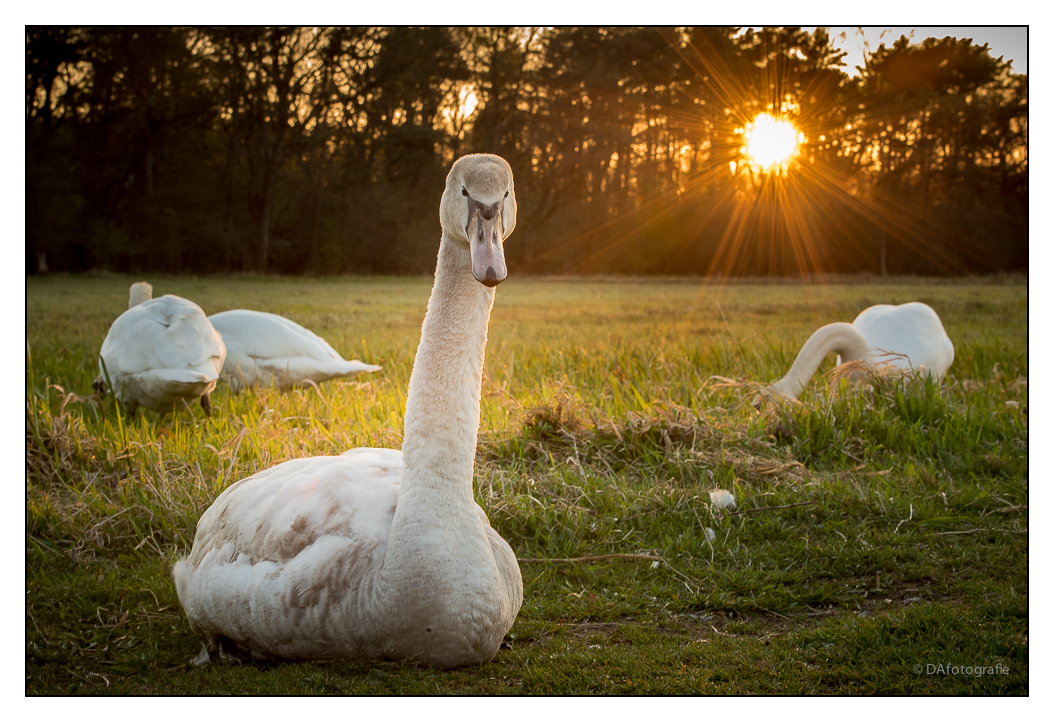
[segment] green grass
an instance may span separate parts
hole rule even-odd
[[[283,460],[366,445],[399,447],[406,388],[432,279],[150,278],[156,292],[193,298],[208,314],[241,306],[280,313],[320,333],[344,356],[384,365],[381,373],[282,394],[266,388],[235,396],[222,384],[214,395],[212,420],[196,406],[163,417],[148,411],[131,418],[111,399],[90,399],[95,357],[111,321],[126,307],[130,277],[27,278],[26,449],[26,694],[436,694],[840,693],[1028,694],[1028,490],[1027,287],[1024,279],[924,280],[833,279],[822,285],[739,282],[719,285],[690,280],[511,279],[498,288],[486,365],[476,480],[477,499],[520,558],[526,598],[507,643],[491,664],[446,673],[396,662],[187,666],[200,647],[178,605],[168,569],[189,548],[198,517],[227,484]],[[878,378],[861,387],[815,378],[799,403],[754,405],[759,384],[781,377],[812,330],[834,320],[851,321],[866,305],[924,300],[937,310],[956,346],[956,359],[943,385]],[[926,665],[1007,667],[1007,674],[926,674]],[[739,502],[734,513],[712,509],[708,491],[729,489]],[[550,560],[604,555],[643,555],[576,562]]]

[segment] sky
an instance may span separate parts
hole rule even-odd
[[[942,38],[948,36],[959,38],[972,38],[974,43],[980,45],[987,43],[993,57],[1003,56],[1004,61],[1012,61],[1012,70],[1016,73],[1028,73],[1028,26],[971,26],[949,27],[926,26],[914,27],[891,27],[871,26],[859,27],[833,26],[828,29],[835,46],[847,52],[846,71],[852,76],[857,75],[856,66],[862,66],[865,42],[872,52],[881,44],[891,45],[902,35],[907,35],[912,42],[917,43],[928,37]],[[805,28],[811,32],[812,28]]]

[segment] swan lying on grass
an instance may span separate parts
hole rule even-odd
[[[381,370],[380,366],[362,363],[358,360],[346,361],[323,339],[309,330],[282,316],[258,311],[239,309],[214,314],[208,318],[226,343],[227,355],[221,373],[233,390],[238,391],[249,385],[275,385],[283,391],[308,381],[318,383],[335,378]]]
[[[841,322],[825,325],[812,334],[802,348],[786,376],[771,385],[772,390],[792,399],[799,395],[829,353],[839,353],[838,364],[856,361],[874,369],[884,368],[906,373],[927,374],[940,381],[954,360],[954,348],[936,312],[924,303],[912,302],[896,306],[886,305],[872,306],[860,313],[852,324]]]
[[[511,169],[502,158],[483,154],[463,157],[451,167],[439,210],[443,230],[434,284],[409,385],[402,450],[358,448],[339,455],[290,460],[230,485],[200,518],[191,554],[173,566],[176,591],[193,629],[203,636],[204,650],[194,663],[205,664],[213,653],[221,657],[308,660],[380,658],[407,659],[442,668],[482,663],[494,657],[522,604],[522,582],[516,557],[473,499],[473,468],[479,422],[482,372],[494,287],[507,276],[502,243],[515,226],[516,206]]]
[[[199,400],[206,414],[212,414],[208,396],[215,387],[227,352],[224,343],[199,306],[188,300],[171,294],[152,300],[152,288],[149,283],[142,282],[131,285],[129,308],[114,321],[102,345],[99,356],[100,374],[93,385],[98,389],[111,388],[116,396],[133,414],[139,406],[162,412],[171,411],[175,406]]]

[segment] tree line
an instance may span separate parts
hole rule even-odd
[[[858,75],[851,77],[825,29],[776,28],[436,27],[26,27],[26,272],[106,270],[122,272],[430,273],[440,230],[437,207],[446,172],[455,157],[471,152],[495,152],[510,161],[516,180],[520,222],[505,251],[517,272],[564,273],[780,275],[825,272],[956,274],[1027,269],[1027,78],[969,39],[902,39],[869,53]],[[744,127],[763,111],[793,121],[801,132],[800,153],[782,173],[762,173],[743,152]]]

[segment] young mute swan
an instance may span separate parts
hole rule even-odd
[[[273,384],[283,391],[308,381],[317,383],[362,372],[380,371],[381,366],[366,364],[358,360],[346,361],[323,339],[309,330],[282,316],[258,311],[239,309],[214,314],[208,318],[226,343],[227,355],[221,373],[234,391],[239,391],[246,386],[258,384],[267,385]]]
[[[522,583],[516,557],[473,499],[473,468],[480,414],[480,392],[489,319],[496,285],[507,276],[502,244],[515,225],[516,205],[510,166],[498,156],[479,154],[460,158],[449,171],[440,211],[442,234],[434,283],[409,384],[402,450],[358,448],[340,455],[291,460],[237,482],[224,491],[199,520],[192,552],[172,568],[177,594],[193,629],[203,636],[204,650],[194,663],[206,663],[210,656],[304,660],[383,658],[408,659],[443,669],[486,662],[494,656],[522,604]]]
[[[886,305],[872,306],[860,313],[853,323],[834,323],[823,326],[812,334],[800,351],[787,375],[771,385],[773,390],[790,398],[797,398],[827,355],[832,352],[839,354],[838,364],[860,360],[869,366],[893,368],[906,373],[928,374],[938,380],[942,379],[954,359],[954,348],[936,312],[924,303],[912,302],[896,306]]]
[[[225,345],[199,306],[188,300],[170,294],[152,300],[152,288],[149,283],[142,282],[131,285],[129,308],[113,322],[100,350],[99,359],[100,374],[95,381],[96,388],[104,388],[107,375],[115,395],[133,414],[140,406],[166,413],[181,404],[199,400],[207,415],[211,414],[209,394],[215,387],[226,353]]]

